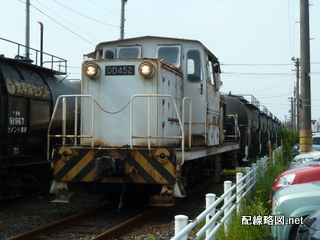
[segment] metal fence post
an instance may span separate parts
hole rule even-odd
[[[216,195],[211,193],[207,194],[206,195],[206,208],[209,208],[211,204],[215,202],[216,199]],[[206,215],[206,223],[207,225],[209,221],[215,213],[215,208],[214,208],[209,212],[210,213]],[[209,235],[214,227],[215,226],[215,222],[213,222],[209,228],[208,228],[206,232],[206,236],[210,236]],[[213,240],[215,239],[214,237]]]
[[[253,173],[253,183],[255,183],[257,179],[257,173],[258,175],[256,163],[252,163],[252,170],[254,170]]]
[[[231,188],[232,182],[230,181],[224,181],[224,193],[225,193]],[[226,218],[226,220],[224,224],[225,232],[228,232],[228,225],[230,224],[231,220],[231,214],[230,216]],[[228,193],[224,199],[224,206],[225,206],[231,197],[231,191],[229,194]],[[226,216],[230,208],[231,208],[231,204],[230,204],[225,208],[224,212],[224,216]]]
[[[188,217],[184,215],[176,215],[175,218],[175,235],[177,235],[183,228],[187,226],[188,222]],[[188,238],[188,234],[187,234],[183,236],[180,240],[187,240]]]
[[[230,224],[232,220],[232,212],[237,209],[238,214],[241,208],[240,202],[242,198],[246,198],[249,193],[250,195],[250,190],[256,182],[254,180],[254,175],[258,176],[261,171],[267,171],[269,164],[268,165],[269,158],[264,158],[257,162],[257,167],[253,165],[254,170],[249,167],[245,167],[245,174],[241,173],[237,173],[236,177],[237,185],[232,187],[232,181],[224,181],[224,192],[220,197],[216,199],[216,195],[211,193],[206,195],[206,210],[189,223],[188,221],[188,217],[184,215],[179,215],[175,216],[175,235],[171,240],[188,240],[189,233],[202,221],[206,218],[206,223],[196,234],[192,239],[203,239],[205,234],[206,239],[215,240],[215,235],[220,228],[224,225],[224,230],[227,237]],[[224,205],[220,208],[221,210],[216,211],[217,207],[221,205],[224,200]],[[236,190],[236,196],[232,194]],[[235,200],[237,205],[233,205]]]
[[[249,167],[245,167],[245,177],[246,177],[245,181],[246,187],[246,191],[248,191],[248,189],[250,186],[251,178],[250,180],[251,176],[250,174],[249,174],[251,170],[251,168]]]
[[[236,190],[237,196],[236,200],[238,204],[237,207],[237,211],[238,215],[241,207],[241,205],[240,201],[242,197],[242,192],[244,191],[240,190],[242,188],[243,184],[242,180],[241,183],[240,180],[242,179],[243,175],[243,173],[237,173],[236,176],[236,180],[237,186]]]

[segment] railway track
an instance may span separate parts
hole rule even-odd
[[[57,221],[47,225],[13,237],[8,238],[7,240],[31,240],[42,239],[51,240],[90,239],[92,240],[113,239],[118,236],[123,235],[123,233],[133,231],[144,231],[138,229],[149,229],[149,231],[161,231],[161,224],[169,225],[169,228],[173,231],[174,227],[173,226],[173,208],[161,207],[152,208],[147,210],[137,206],[137,204],[128,207],[131,208],[119,213],[115,205],[109,203],[93,209],[79,213]],[[188,198],[183,199],[184,202],[201,191],[211,183],[209,182],[190,190],[187,194]],[[165,219],[161,219],[160,215],[167,212],[168,213]],[[201,192],[199,195],[204,196]],[[176,205],[180,205],[177,201]],[[130,233],[134,235],[136,233]],[[188,203],[185,204],[189,206]]]
[[[114,213],[115,206],[112,204],[104,204],[102,206],[76,214],[47,225],[22,234],[7,239],[10,240],[34,240],[39,239],[54,240],[77,239],[77,235],[82,237],[87,234],[95,237],[90,239],[98,240],[103,239],[109,239],[122,233],[129,228],[140,224],[161,211],[161,207],[154,208],[139,214],[134,213],[132,218],[129,214],[125,213],[126,216],[120,213]],[[116,219],[117,215],[121,215],[119,219],[129,218],[125,221]],[[113,220],[107,220],[109,216]]]

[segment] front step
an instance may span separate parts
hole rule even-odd
[[[161,189],[160,195],[155,195],[150,198],[150,206],[173,206],[175,203],[175,197],[177,197],[182,198],[186,196],[184,188],[180,180],[179,180],[173,185],[163,185]]]

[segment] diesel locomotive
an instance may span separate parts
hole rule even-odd
[[[78,93],[75,87],[67,80],[62,77],[66,74],[66,60],[57,57],[53,55],[47,54],[11,41],[0,38],[2,50],[6,50],[4,46],[14,46],[18,53],[13,58],[7,57],[3,54],[0,55],[0,107],[1,119],[0,150],[1,154],[0,161],[0,195],[4,196],[14,194],[19,194],[31,188],[44,187],[49,184],[48,180],[52,177],[52,171],[50,165],[46,159],[47,131],[53,108],[59,95],[64,94],[74,94]],[[54,132],[61,129],[61,124],[58,120],[52,127]],[[21,54],[26,50],[35,59],[35,61]],[[68,128],[73,124],[70,119]],[[68,107],[72,106],[71,100],[70,102]]]
[[[220,92],[220,65],[217,57],[204,46],[201,42],[194,40],[148,36],[141,37],[100,43],[96,47],[94,52],[87,54],[82,66],[81,95],[63,95],[58,98],[50,123],[56,122],[56,115],[61,116],[62,127],[60,133],[54,134],[50,126],[48,132],[48,144],[60,138],[60,144],[55,144],[51,152],[48,146],[47,158],[52,164],[54,175],[52,190],[60,199],[66,198],[70,187],[74,185],[93,190],[98,194],[106,193],[108,198],[117,195],[122,199],[123,192],[130,192],[134,195],[140,191],[150,194],[150,206],[169,206],[174,204],[175,197],[185,197],[185,188],[212,177],[218,182],[224,165],[235,166],[242,155],[241,138],[243,133],[237,112],[227,113],[228,98]],[[70,101],[74,102],[73,121],[76,125],[72,131],[67,129],[68,121],[65,117],[68,113],[67,105]]]

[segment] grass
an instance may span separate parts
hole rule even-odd
[[[234,212],[232,218],[232,222],[228,227],[228,231],[224,233],[224,228],[221,228],[218,232],[216,238],[218,240],[233,240],[239,239],[254,240],[267,239],[267,236],[271,235],[271,226],[264,222],[264,216],[269,216],[271,213],[270,190],[273,185],[275,178],[282,172],[288,169],[288,162],[281,158],[280,155],[276,155],[272,163],[270,162],[267,172],[263,175],[258,173],[259,178],[251,193],[252,194],[243,200],[241,209],[239,213]],[[249,219],[251,218],[251,225],[244,225],[242,221],[244,219]],[[256,221],[254,225],[252,221]],[[249,216],[246,218],[243,216]],[[258,221],[261,220],[262,222]]]
[[[236,240],[240,239],[253,240],[270,239],[271,231],[271,225],[266,224],[262,216],[270,217],[272,208],[270,198],[270,191],[277,176],[284,171],[288,169],[289,164],[292,159],[292,148],[299,138],[299,133],[282,127],[278,132],[278,145],[283,145],[282,146],[282,153],[275,153],[272,162],[270,161],[267,171],[263,174],[258,174],[258,178],[257,182],[252,190],[250,195],[243,199],[240,211],[238,214],[234,211],[230,225],[228,227],[226,233],[223,227],[218,230],[215,240]],[[242,220],[244,216],[251,217],[251,221],[262,219],[262,222],[255,222],[255,224],[248,225],[244,225]],[[239,171],[237,170],[223,172],[226,177],[234,174]],[[192,231],[195,233],[206,223],[202,221],[197,228]],[[214,192],[219,196],[224,192]],[[220,191],[222,189],[215,189]],[[203,236],[201,239],[205,239]]]

